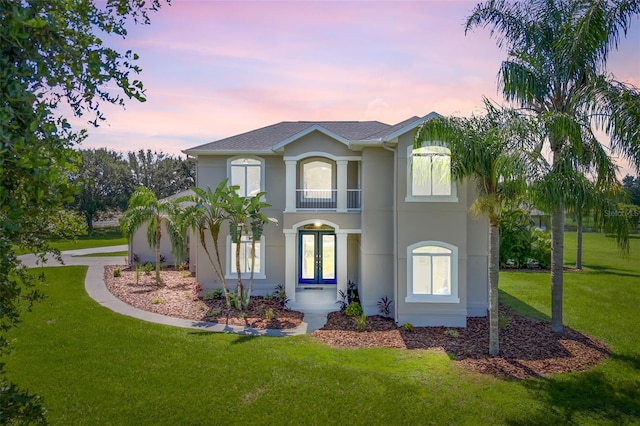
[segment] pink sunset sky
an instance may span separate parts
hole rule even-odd
[[[498,49],[486,30],[476,29],[465,36],[463,23],[476,2],[472,1],[303,1],[205,1],[173,0],[172,4],[151,15],[150,26],[130,25],[127,40],[110,40],[122,51],[130,49],[139,54],[148,101],[144,103],[129,101],[125,109],[113,106],[103,107],[108,120],[97,129],[89,128],[89,136],[81,147],[105,147],[119,151],[150,149],[177,155],[184,149],[282,121],[313,120],[377,120],[391,125],[414,115],[422,116],[432,111],[445,115],[466,115],[481,111],[483,95],[499,103],[502,99],[497,90],[497,71],[506,54]],[[608,70],[620,80],[640,87],[640,22],[637,18],[619,48],[609,56]],[[84,127],[85,120],[80,118],[74,122]]]

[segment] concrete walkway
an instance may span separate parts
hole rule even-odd
[[[97,257],[77,257],[86,254],[115,252],[128,250],[126,245],[63,251],[62,258],[65,265],[75,265],[88,266],[85,282],[85,289],[90,297],[100,304],[118,313],[146,321],[167,325],[213,332],[233,333],[247,335],[279,337],[297,335],[309,333],[323,326],[326,322],[328,312],[309,312],[304,314],[304,322],[294,329],[257,329],[246,327],[227,325],[203,321],[195,321],[171,317],[142,310],[129,305],[118,299],[107,290],[104,280],[104,265],[121,264],[118,257],[109,256]],[[52,266],[62,266],[52,258],[48,258],[43,266],[34,254],[19,256],[19,260],[27,267]]]

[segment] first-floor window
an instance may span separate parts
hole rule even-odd
[[[407,302],[433,302],[458,303],[457,274],[457,247],[441,242],[428,241],[414,244],[408,247],[407,254],[408,285]]]
[[[264,278],[265,273],[264,268],[264,258],[262,249],[264,246],[264,237],[256,241],[253,247],[253,236],[242,236],[239,243],[235,243],[231,242],[231,238],[227,236],[227,277],[237,277],[237,259],[239,259],[240,271],[243,277],[249,277],[253,263],[254,278]],[[239,244],[239,257],[237,257],[237,245]]]

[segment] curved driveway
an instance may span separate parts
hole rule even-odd
[[[61,252],[64,265],[75,265],[88,266],[85,282],[85,288],[88,295],[98,303],[118,313],[154,323],[214,332],[234,333],[246,335],[287,336],[305,334],[323,326],[326,321],[326,314],[320,313],[305,313],[305,322],[295,328],[283,330],[275,329],[256,329],[248,327],[234,326],[202,321],[195,321],[171,317],[142,310],[129,305],[118,299],[107,290],[104,279],[104,266],[119,263],[117,257],[110,256],[84,257],[77,257],[86,254],[105,253],[128,250],[126,245],[73,250]],[[36,256],[32,254],[18,256],[24,266],[33,267],[43,266],[38,261]],[[44,266],[63,266],[49,257]]]

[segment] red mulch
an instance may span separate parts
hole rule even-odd
[[[458,364],[475,371],[500,377],[522,379],[545,376],[550,374],[584,370],[597,364],[610,355],[605,344],[565,326],[564,335],[558,335],[552,332],[547,322],[519,316],[501,306],[501,315],[507,315],[509,320],[505,329],[500,331],[500,356],[488,356],[489,330],[488,318],[468,318],[467,328],[435,327],[414,327],[411,332],[395,326],[392,320],[376,316],[367,318],[367,330],[359,333],[353,319],[339,312],[329,314],[328,321],[323,328],[312,333],[315,338],[331,346],[359,348],[368,347],[391,347],[407,349],[437,349],[445,351]]]

